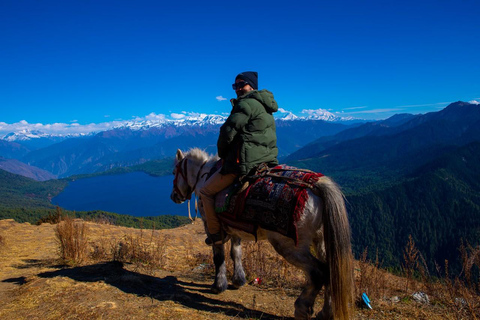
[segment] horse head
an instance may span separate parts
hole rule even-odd
[[[192,191],[188,183],[187,170],[188,160],[180,149],[178,149],[176,155],[174,162],[174,166],[173,173],[174,175],[173,188],[170,198],[176,203],[182,203],[188,199],[190,199]]]
[[[190,200],[191,196],[195,189],[200,179],[200,173],[202,170],[208,159],[208,155],[203,151],[199,149],[192,149],[185,154],[178,148],[175,159],[173,173],[174,175],[173,188],[170,198],[176,203],[182,203],[187,200]]]

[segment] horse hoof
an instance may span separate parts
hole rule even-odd
[[[232,284],[235,289],[238,289],[246,284],[246,279],[244,278],[242,279],[236,279],[232,280]]]
[[[228,284],[224,283],[226,284],[221,286],[215,285],[215,284],[211,286],[211,292],[215,294],[219,294],[227,290]]]
[[[318,313],[315,318],[317,320],[330,320],[334,319],[333,316],[329,316],[327,315],[322,311]]]
[[[296,320],[299,319],[311,319],[311,318],[313,314],[313,308],[314,307],[305,305],[300,299],[297,299],[295,303],[295,308],[294,317]]]

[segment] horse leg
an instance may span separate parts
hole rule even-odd
[[[238,289],[246,283],[245,274],[242,263],[241,258],[242,258],[242,254],[241,239],[236,236],[232,236],[231,243],[231,251],[230,255],[233,261],[234,265],[234,272],[233,276],[232,281],[233,286]]]
[[[218,294],[228,289],[228,284],[226,276],[226,268],[225,259],[224,244],[218,245],[212,245],[213,254],[213,258],[215,267],[215,280],[211,287],[211,291]],[[208,229],[206,222],[204,210],[203,203],[200,198],[199,205],[199,210],[201,214],[205,230],[206,235],[209,236]]]
[[[285,258],[288,262],[301,269],[305,272],[307,279],[306,287],[302,291],[300,295],[295,302],[295,319],[310,319],[313,313],[313,307],[316,297],[328,278],[328,266],[324,263],[321,262],[310,253],[309,246],[304,244],[302,245],[295,246],[293,240],[285,238],[269,237],[269,240],[277,252]]]
[[[324,304],[322,310],[317,314],[316,319],[333,319],[333,313],[331,295],[330,285],[330,281],[327,280],[324,289]],[[325,245],[323,241],[323,233],[320,232],[314,240],[314,246],[316,249],[316,255],[319,260],[326,265],[327,265]]]
[[[329,286],[325,286],[324,303],[322,310],[317,314],[316,318],[320,320],[321,319],[333,319],[333,313],[331,297],[331,291]]]
[[[213,245],[213,258],[215,266],[215,280],[210,290],[214,293],[220,293],[226,290],[228,286],[226,275],[226,266],[225,259],[224,244],[218,245]]]

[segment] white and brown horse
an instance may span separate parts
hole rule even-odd
[[[295,319],[308,319],[312,316],[314,302],[322,287],[325,287],[325,302],[322,310],[316,317],[324,319],[347,319],[352,316],[353,302],[353,264],[350,239],[350,229],[343,194],[334,182],[324,175],[308,192],[308,198],[299,222],[297,223],[298,237],[297,244],[290,238],[276,232],[259,228],[257,232],[257,240],[266,239],[272,244],[276,251],[290,263],[303,270],[307,278],[307,284],[295,303]],[[219,158],[210,156],[205,152],[199,149],[192,149],[184,154],[179,149],[176,155],[174,171],[174,183],[171,199],[176,203],[181,203],[190,198],[194,191],[197,195],[205,182],[206,176]],[[245,275],[241,261],[241,239],[255,241],[255,236],[228,226],[224,226],[227,233],[231,235],[231,257],[234,263],[234,270],[232,282],[235,287],[240,287],[246,283]],[[212,292],[220,293],[226,290],[228,285],[226,275],[225,254],[223,245],[213,246],[214,261],[216,269],[215,281],[212,286]],[[310,252],[313,245],[315,256]]]

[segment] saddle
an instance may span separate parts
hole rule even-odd
[[[264,229],[278,232],[293,239],[296,244],[298,240],[297,229],[297,223],[301,217],[308,197],[307,188],[313,188],[315,183],[323,174],[284,165],[272,167],[262,164],[256,170],[253,174],[243,177],[230,186],[218,193],[215,200],[215,209],[219,218],[224,224],[249,233],[256,237],[259,226]]]

